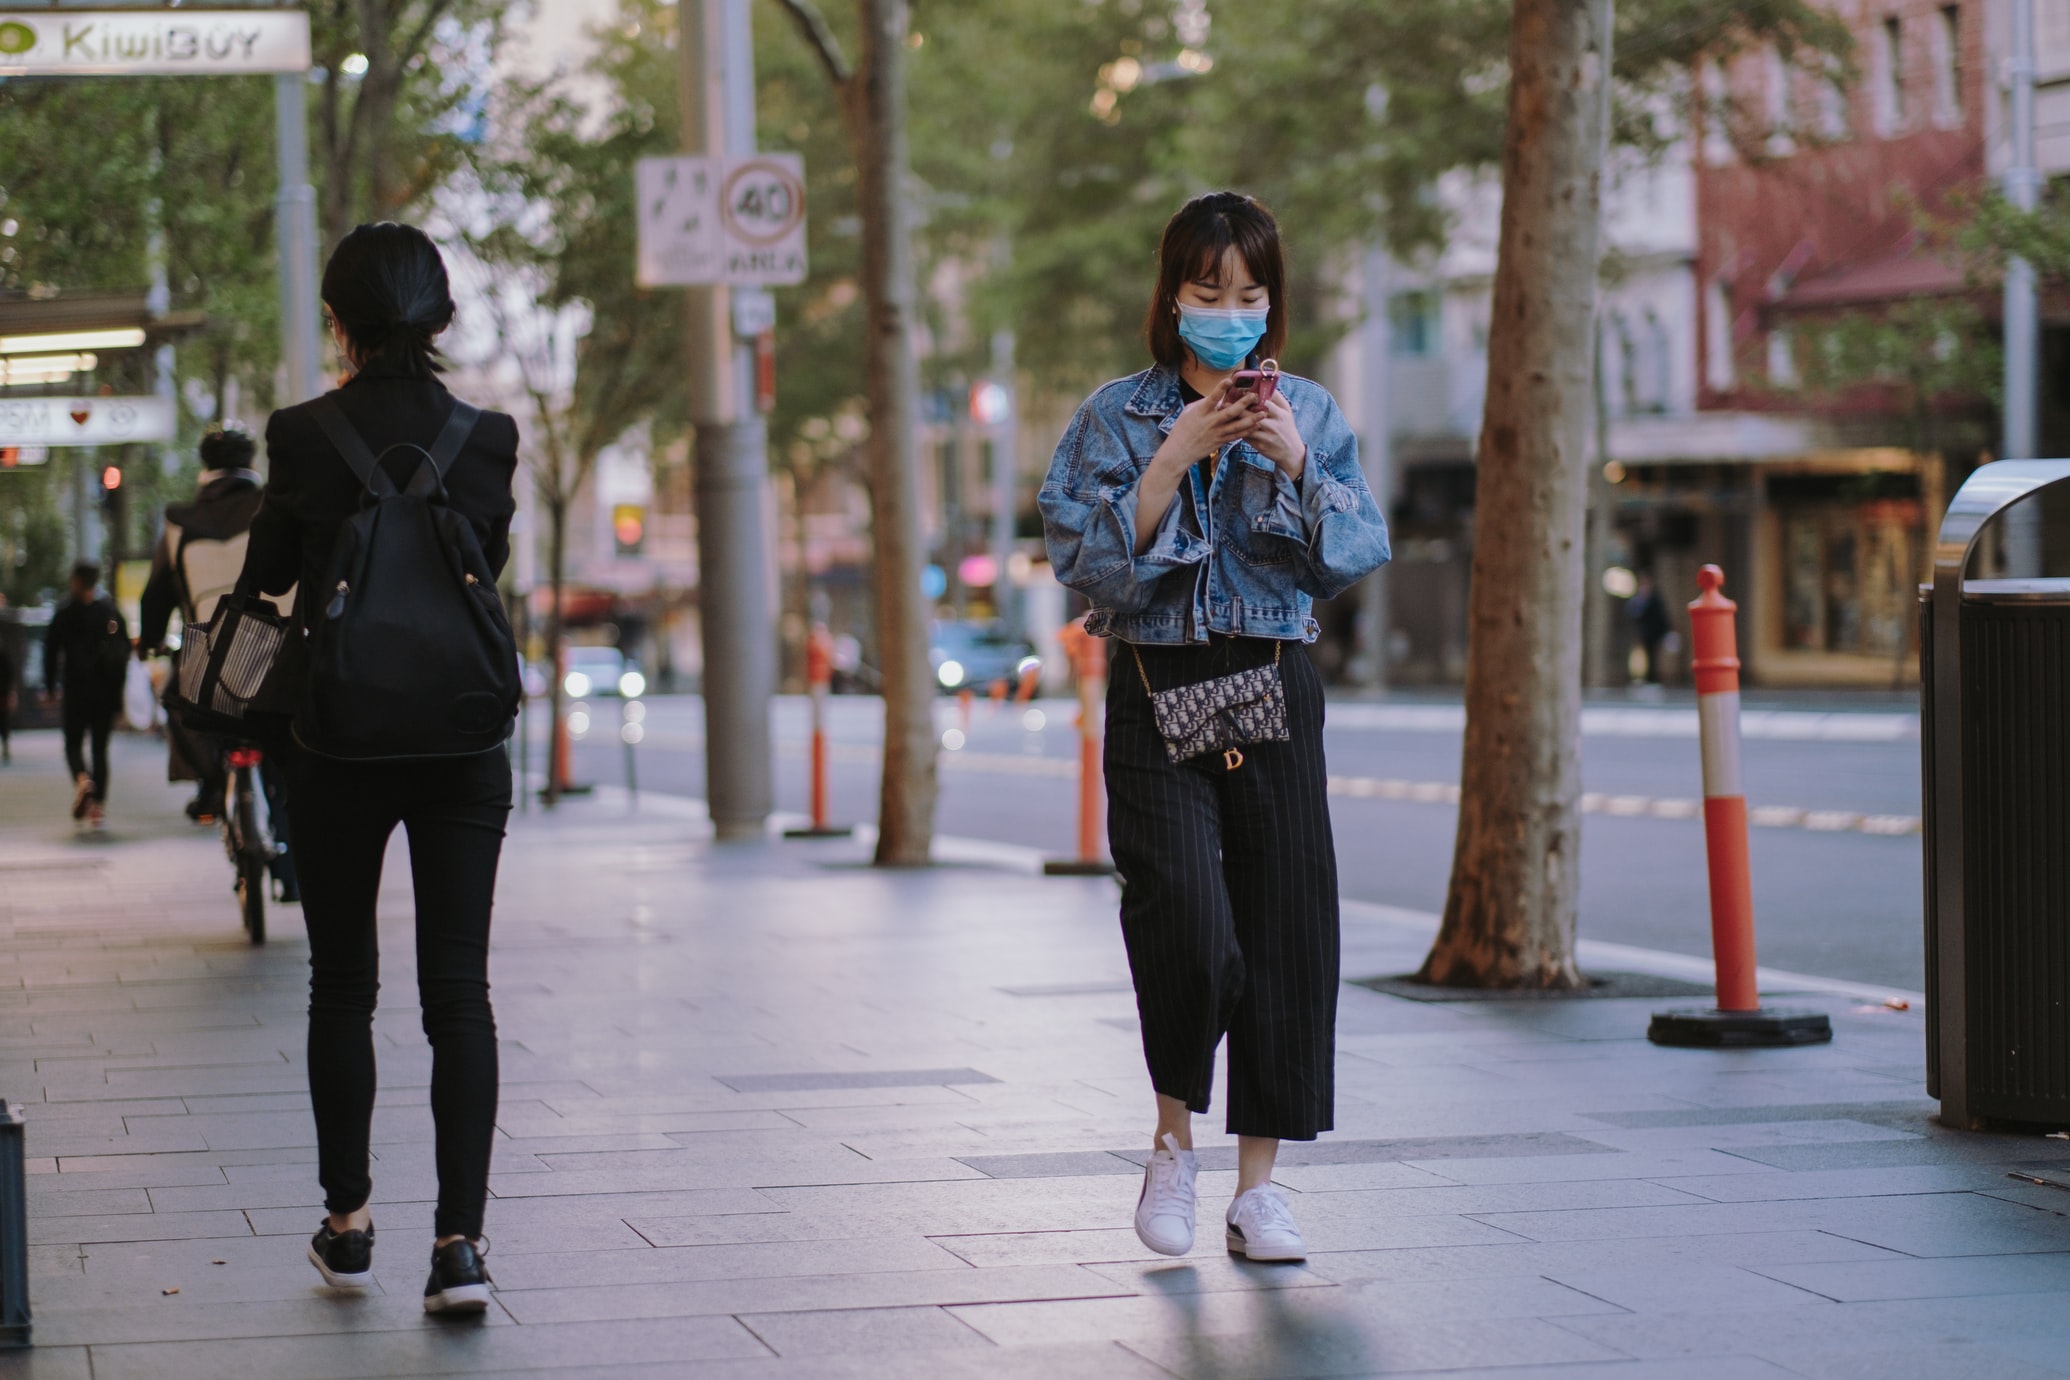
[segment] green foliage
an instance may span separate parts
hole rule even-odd
[[[59,463],[0,471],[0,594],[13,606],[38,604],[46,594],[61,589],[70,560],[69,535],[57,505],[58,487],[68,471]]]
[[[1805,388],[1830,398],[1878,393],[1902,412],[1910,429],[1908,444],[1917,451],[1934,451],[1947,441],[1947,422],[1952,415],[1974,409],[1983,400],[1995,405],[2002,389],[2002,348],[1974,301],[1961,297],[1921,297],[1895,303],[1879,310],[1859,310],[1797,324],[1798,355]]]

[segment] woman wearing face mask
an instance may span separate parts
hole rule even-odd
[[[1198,197],[1176,212],[1161,237],[1159,277],[1145,327],[1154,365],[1099,389],[1081,406],[1059,446],[1038,498],[1056,576],[1092,600],[1087,630],[1117,639],[1109,675],[1105,762],[1111,851],[1123,880],[1121,915],[1156,1106],[1156,1129],[1134,1225],[1148,1248],[1172,1256],[1192,1249],[1196,1203],[1191,1114],[1208,1110],[1217,1045],[1228,1035],[1227,1130],[1239,1138],[1238,1188],[1226,1218],[1227,1249],[1255,1260],[1302,1260],[1306,1245],[1271,1176],[1280,1139],[1308,1140],[1332,1128],[1335,1003],[1339,962],[1338,905],[1322,743],[1323,693],[1304,646],[1317,635],[1310,601],[1336,595],[1389,558],[1384,520],[1361,474],[1355,438],[1326,389],[1267,368],[1288,330],[1277,223],[1257,200],[1227,191]]]

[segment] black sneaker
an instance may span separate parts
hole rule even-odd
[[[311,1240],[307,1256],[330,1285],[336,1287],[364,1287],[372,1283],[371,1257],[375,1231],[371,1224],[363,1231],[354,1229],[342,1233],[334,1232],[326,1219]]]
[[[482,1255],[473,1243],[463,1239],[433,1249],[430,1273],[424,1293],[424,1310],[436,1313],[472,1314],[484,1312],[489,1304],[491,1279],[482,1262]]]

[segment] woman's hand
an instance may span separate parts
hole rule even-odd
[[[1152,463],[1178,475],[1201,459],[1220,450],[1228,442],[1253,436],[1262,414],[1248,394],[1232,400],[1226,380],[1213,391],[1183,408]]]
[[[1291,480],[1299,480],[1304,472],[1307,448],[1297,426],[1292,408],[1283,394],[1275,392],[1261,411],[1256,412],[1258,420],[1247,438],[1250,445],[1269,460]]]

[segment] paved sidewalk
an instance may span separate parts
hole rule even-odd
[[[414,1007],[406,859],[393,853],[383,895],[387,975],[375,1165],[379,1288],[326,1291],[301,1255],[320,1212],[303,1078],[304,945],[285,906],[263,951],[243,942],[215,837],[185,826],[149,741],[122,738],[109,838],[72,838],[53,734],[27,734],[0,778],[0,1093],[28,1103],[36,1351],[0,1358],[0,1377],[680,1376],[1029,1379],[1437,1374],[1619,1380],[2070,1375],[2070,1191],[2009,1175],[2070,1179],[2070,1141],[1940,1132],[1921,1089],[1921,1019],[1833,994],[1805,999],[1832,1011],[1838,1038],[1826,1049],[1732,1053],[1655,1050],[1642,1039],[1651,1000],[1422,1003],[1344,987],[1337,1133],[1286,1153],[1280,1175],[1316,1253],[1306,1268],[1232,1263],[1215,1227],[1234,1183],[1228,1139],[1205,1133],[1201,1248],[1181,1262],[1149,1257],[1130,1232],[1148,1104],[1110,882],[1042,879],[968,860],[924,873],[875,873],[852,842],[715,847],[685,803],[609,796],[515,818],[500,889],[492,973],[503,1046],[502,1110],[488,1225],[499,1305],[474,1325],[426,1320],[419,1305],[433,1190],[425,1049]],[[1421,958],[1423,932],[1361,907],[1347,917],[1347,977],[1401,973]]]

